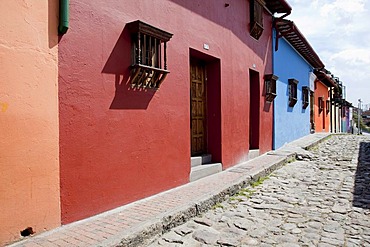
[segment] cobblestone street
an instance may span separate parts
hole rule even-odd
[[[286,165],[269,176],[253,183],[248,187],[243,189],[237,194],[218,204],[200,218],[193,219],[188,222],[153,240],[151,246],[291,246],[370,246],[370,136],[336,135],[323,142],[305,154],[298,156],[297,160]]]

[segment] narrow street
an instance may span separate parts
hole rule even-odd
[[[215,207],[200,218],[196,218],[153,240],[151,246],[288,246],[292,247],[297,246],[370,246],[370,136],[336,135],[323,142],[311,150],[306,157],[299,156],[297,160],[286,165],[269,176],[254,183]]]

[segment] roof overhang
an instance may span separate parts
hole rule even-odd
[[[314,70],[314,74],[317,76],[317,80],[318,79],[322,82],[328,87],[337,87],[337,85],[331,76],[329,76],[324,72],[320,70]]]
[[[317,69],[321,69],[325,66],[317,54],[303,35],[292,21],[279,18],[274,20],[274,24],[277,31],[277,43],[279,37],[284,37],[298,52],[313,68]],[[275,49],[278,50],[278,42]]]
[[[292,7],[284,0],[265,0],[266,6],[269,11],[273,14],[276,13],[283,14],[287,14],[287,15],[291,13],[292,9]]]
[[[351,103],[347,101],[345,101],[345,106],[349,107],[353,107],[352,103]]]

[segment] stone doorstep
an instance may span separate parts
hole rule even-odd
[[[194,167],[199,166],[203,164],[206,164],[211,163],[212,157],[212,155],[210,154],[206,154],[199,156],[195,156],[191,157],[191,167]]]
[[[209,176],[222,171],[222,164],[220,163],[214,163],[212,164],[205,164],[197,166],[191,168],[190,177],[190,182],[192,182],[205,177],[208,176]]]
[[[258,149],[251,149],[250,151],[249,149],[248,157],[249,161],[251,159],[253,159],[259,156],[260,154],[260,150]]]

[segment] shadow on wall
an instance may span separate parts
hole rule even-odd
[[[243,12],[248,10],[236,2],[230,1],[226,6],[224,1],[206,0],[199,1],[179,0],[169,0],[172,2],[185,8],[189,10],[193,13],[197,14],[211,21],[224,28],[229,30],[236,36],[245,44],[249,47],[254,47],[254,51],[264,62],[265,65],[267,63],[266,59],[272,54],[267,54],[273,51],[271,46],[270,48],[271,39],[262,42],[266,42],[266,46],[261,45],[259,50],[254,39],[250,36],[249,29],[249,16],[244,20],[239,20],[235,17],[241,16],[245,16],[245,12]],[[247,5],[249,5],[249,1],[245,1]],[[259,42],[262,43],[261,39]]]
[[[129,85],[130,71],[130,67],[132,63],[132,47],[131,35],[127,27],[125,26],[114,47],[106,63],[103,68],[102,73],[107,74],[115,74],[115,94],[109,109],[147,109],[151,100],[153,97],[156,91],[149,89],[150,90],[142,89],[134,89]]]
[[[48,0],[48,41],[49,47],[50,49],[54,47],[58,44],[58,29],[59,1],[52,0]]]
[[[370,209],[370,185],[369,187],[370,181],[370,142],[360,142],[360,146],[357,169],[356,171],[355,180],[353,202],[353,206],[358,207],[365,209]]]

